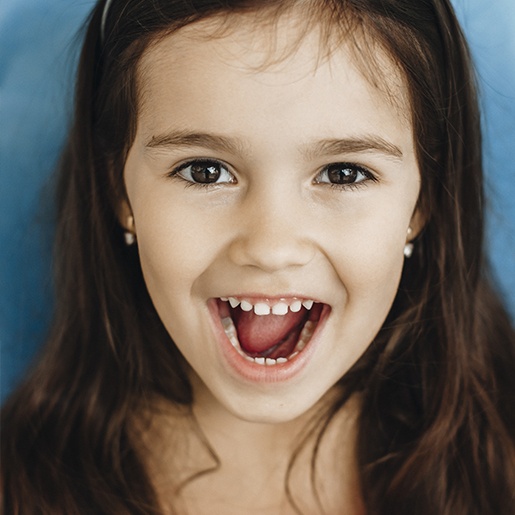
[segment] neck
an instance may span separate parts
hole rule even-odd
[[[235,465],[240,462],[258,467],[262,465],[268,470],[271,458],[277,462],[288,462],[308,426],[321,407],[317,406],[308,412],[294,419],[279,423],[258,422],[245,420],[230,412],[218,403],[207,389],[198,389],[196,393],[193,413],[203,433],[211,444],[223,463],[230,463]]]
[[[311,476],[311,459],[317,435],[310,431],[325,405],[331,401],[336,392],[331,392],[319,404],[297,419],[277,424],[249,422],[236,417],[202,394],[197,397],[192,412],[185,413],[171,407],[161,408],[152,416],[151,423],[143,437],[151,461],[150,472],[155,480],[156,489],[165,506],[171,498],[176,507],[178,498],[193,513],[259,513],[288,514],[292,509],[286,495],[286,478],[288,477],[293,497],[310,513],[321,511],[316,500],[318,494],[329,513],[340,512],[345,504],[345,513],[357,513],[358,491],[354,452],[355,444],[355,421],[359,403],[352,398],[333,420],[322,440],[316,463],[316,483]],[[294,453],[299,450],[294,466],[289,470]],[[201,474],[209,469],[213,472]]]

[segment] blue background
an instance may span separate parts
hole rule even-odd
[[[52,234],[50,180],[66,131],[71,108],[74,68],[79,45],[75,33],[93,5],[93,0],[2,0],[0,7],[0,293],[1,397],[5,397],[18,380],[44,338],[52,307],[50,254]],[[481,99],[484,116],[485,160],[490,206],[488,230],[490,254],[499,283],[506,297],[510,311],[515,317],[515,169],[513,153],[515,149],[515,2],[511,0],[455,0],[454,4],[472,48],[481,84]]]

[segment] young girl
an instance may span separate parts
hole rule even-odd
[[[79,68],[75,120],[60,168],[56,254],[57,308],[52,333],[38,366],[3,408],[2,487],[4,514],[329,514],[506,515],[515,513],[515,337],[507,316],[491,287],[483,257],[480,131],[473,77],[465,44],[448,0],[165,1],[101,0],[91,14]]]

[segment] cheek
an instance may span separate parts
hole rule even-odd
[[[401,243],[397,239],[381,234],[375,234],[375,238],[364,240],[357,239],[354,243],[352,253],[344,252],[345,256],[338,263],[332,261],[344,293],[342,307],[336,320],[336,333],[339,341],[344,341],[345,345],[338,347],[337,352],[347,365],[356,361],[362,353],[366,350],[377,335],[390,311],[397,292],[404,261]]]
[[[198,315],[192,308],[191,300],[194,295],[196,282],[206,268],[204,254],[207,249],[198,243],[203,239],[188,227],[184,219],[164,216],[159,222],[146,226],[140,225],[139,231],[142,235],[138,240],[141,267],[149,295],[160,318],[171,337],[186,358],[192,358],[188,354],[194,351],[190,341],[203,341],[196,332],[201,327],[192,327],[191,323]]]
[[[191,231],[186,229],[182,223],[178,222],[165,224],[161,221],[147,228],[142,223],[138,229],[138,242],[141,265],[146,282],[150,292],[164,290],[170,293],[180,287],[182,283],[189,281],[201,265],[201,249],[198,244],[198,238],[194,238]]]
[[[187,297],[194,294],[197,285],[204,275],[209,272],[210,267],[220,253],[223,246],[223,232],[216,230],[217,226],[208,212],[199,213],[197,209],[181,201],[180,197],[171,199],[169,195],[162,198],[156,193],[151,200],[144,203],[139,210],[135,207],[135,216],[138,221],[137,232],[141,265],[147,286],[155,303],[166,301],[179,303]]]
[[[374,308],[382,311],[388,311],[397,290],[404,261],[403,248],[405,244],[411,215],[411,211],[407,209],[405,213],[393,210],[370,210],[358,217],[353,225],[342,231],[341,235],[333,240],[337,242],[333,247],[331,259],[334,268],[346,291],[348,307],[366,300],[368,309]]]

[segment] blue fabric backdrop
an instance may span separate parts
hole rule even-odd
[[[75,35],[93,4],[92,0],[1,0],[0,9],[0,304],[1,394],[3,399],[17,382],[44,338],[52,309],[50,248],[52,235],[50,180],[65,133],[70,110],[73,75],[78,47]],[[515,317],[515,162],[511,154],[515,146],[515,2],[511,0],[453,0],[471,45],[476,61],[480,80],[485,121],[485,158],[491,205],[489,221],[489,244],[491,259],[512,313]]]

